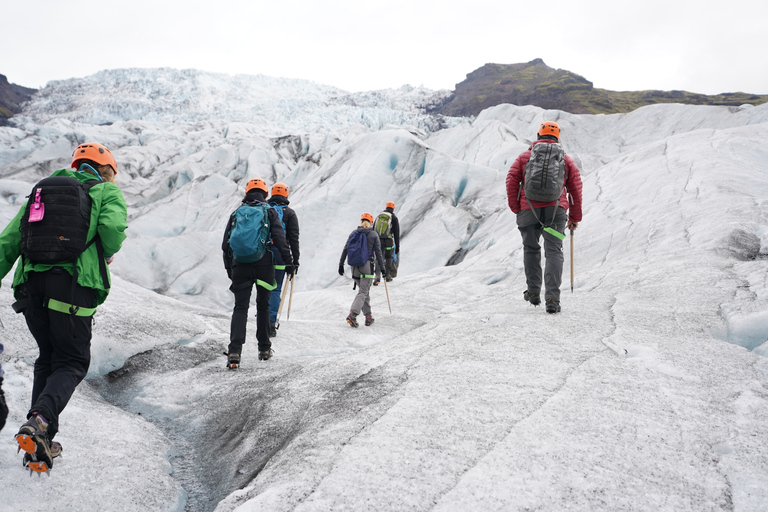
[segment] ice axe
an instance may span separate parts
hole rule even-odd
[[[287,314],[287,318],[285,319],[289,320],[290,316],[291,307],[294,288],[295,275],[294,273],[291,277],[290,284],[291,291],[290,292],[288,309]]]
[[[280,307],[279,305],[277,316],[276,323],[279,324],[279,320],[281,315],[281,313],[285,300],[285,296],[287,292],[288,288],[288,284],[286,282],[285,285],[282,291],[280,302]],[[293,281],[292,280],[293,276],[289,276],[289,280]]]
[[[574,288],[574,237],[573,239],[574,234],[574,230],[570,228],[570,277],[571,291],[573,294]]]
[[[384,278],[384,283],[386,295],[390,313],[392,313],[391,306],[391,304],[389,296],[387,282],[386,278]]]

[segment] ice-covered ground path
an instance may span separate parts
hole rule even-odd
[[[388,314],[383,288],[374,289],[375,326],[352,329],[343,322],[354,293],[349,282],[301,288],[275,342],[276,358],[266,363],[257,361],[252,325],[241,371],[227,372],[222,354],[228,339],[229,312],[215,299],[228,293],[217,250],[221,224],[216,213],[228,210],[229,191],[209,209],[193,210],[225,180],[214,177],[191,182],[199,193],[168,197],[216,227],[198,237],[167,236],[168,252],[147,251],[154,227],[187,226],[172,203],[130,223],[137,235],[116,262],[114,290],[95,317],[92,370],[63,414],[59,440],[66,447],[50,478],[29,479],[21,469],[12,436],[28,407],[36,348],[20,316],[1,311],[6,393],[12,413],[0,443],[0,510],[21,510],[31,504],[50,510],[590,510],[766,510],[768,502],[768,391],[768,286],[764,258],[768,251],[767,127],[762,111],[672,107],[641,110],[634,116],[579,117],[578,126],[603,125],[602,131],[584,130],[574,148],[596,147],[581,157],[585,165],[585,217],[575,236],[576,290],[570,294],[566,263],[562,313],[553,317],[522,302],[520,237],[504,204],[502,163],[525,147],[520,141],[498,154],[499,140],[476,136],[483,123],[443,132],[427,152],[421,143],[399,132],[363,137],[311,176],[306,195],[295,202],[306,228],[331,204],[344,222],[304,232],[301,280],[321,282],[333,274],[343,238],[364,205],[350,203],[347,185],[374,179],[387,192],[394,180],[420,168],[406,164],[392,175],[392,156],[425,155],[424,177],[403,182],[402,218],[413,226],[403,244],[403,273],[390,287],[393,312]],[[199,267],[205,293],[176,299],[150,291],[159,281],[139,279],[138,272],[159,276],[178,263],[182,253],[191,265],[209,256],[210,265]],[[4,216],[17,209],[9,200],[30,188],[10,179],[2,182]],[[528,128],[539,111],[509,108],[496,113]],[[357,173],[371,153],[389,156],[369,174]],[[445,156],[449,147],[477,155],[471,166]],[[442,266],[458,248],[471,249],[459,265]],[[508,124],[488,121],[487,131],[509,138]],[[8,276],[0,289],[0,304],[11,304]],[[463,139],[481,144],[482,151],[470,151]],[[617,152],[611,134],[625,142]]]
[[[394,313],[388,314],[383,287],[374,288],[375,326],[353,330],[342,319],[353,293],[349,285],[295,295],[290,321],[284,321],[274,345],[278,355],[270,362],[257,362],[255,344],[246,344],[242,369],[226,371],[221,353],[227,338],[227,312],[208,315],[206,332],[189,344],[169,343],[136,357],[109,378],[91,380],[85,394],[99,390],[117,405],[154,425],[169,441],[147,440],[147,449],[172,456],[174,475],[188,492],[187,510],[300,510],[464,510],[469,509],[686,510],[756,510],[765,503],[765,466],[760,430],[768,421],[754,358],[747,350],[711,337],[696,310],[706,307],[716,297],[696,294],[684,302],[662,295],[650,284],[656,276],[634,273],[643,285],[632,288],[632,272],[606,275],[598,286],[592,286],[599,271],[584,271],[574,293],[563,292],[563,313],[552,316],[521,301],[524,280],[517,266],[497,270],[469,262],[467,268],[449,267],[389,284]],[[152,496],[157,510],[182,505],[172,493]],[[77,460],[50,479],[54,483],[85,470]],[[128,510],[133,494],[146,496],[146,491],[130,487],[121,489]],[[145,457],[139,452],[118,462],[130,468]],[[669,275],[668,285],[686,287],[686,276]],[[627,348],[628,356],[618,356],[604,342]],[[117,436],[126,425],[112,424]]]

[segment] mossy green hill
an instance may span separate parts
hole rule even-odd
[[[594,88],[592,83],[583,77],[569,71],[550,68],[540,58],[526,63],[506,65],[500,64],[487,64],[467,75],[467,79],[456,85],[456,91],[442,104],[429,110],[448,116],[475,116],[484,109],[500,104],[533,105],[548,109],[556,109],[578,114],[604,114],[629,112],[645,105],[664,103],[676,103],[702,105],[717,105],[738,106],[744,104],[756,105],[768,102],[768,95],[758,95],[739,92],[714,95],[706,95],[680,91],[630,91],[620,92]]]

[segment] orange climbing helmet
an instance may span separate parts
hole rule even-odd
[[[373,217],[371,213],[366,212],[361,215],[361,221],[366,220],[372,223],[373,223]]]
[[[80,163],[84,160],[89,160],[101,165],[106,165],[111,166],[116,175],[117,173],[116,162],[111,152],[104,146],[98,143],[85,143],[78,146],[73,152],[71,168],[79,169]]]
[[[555,122],[549,121],[545,121],[547,122],[542,123],[538,131],[538,136],[540,137],[544,135],[551,135],[559,139],[560,133],[560,129],[559,125]]]
[[[247,182],[246,188],[246,194],[253,189],[257,189],[262,190],[266,195],[268,192],[268,188],[266,184],[263,180],[259,179],[252,179]]]
[[[289,190],[288,186],[283,183],[275,183],[272,188],[271,195],[276,195],[283,196],[287,198],[289,194]]]
[[[386,208],[392,208],[394,211],[395,205],[395,203],[391,201],[386,203]]]

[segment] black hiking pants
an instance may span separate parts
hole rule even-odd
[[[270,312],[270,300],[275,281],[273,264],[264,265],[260,262],[251,264],[234,264],[232,271],[232,282],[230,289],[234,295],[235,302],[231,322],[229,353],[241,354],[242,346],[246,341],[246,332],[249,309],[253,286],[256,285],[257,331],[258,351],[268,351],[271,347],[271,342],[269,336]]]
[[[388,281],[391,281],[396,276],[397,272],[394,264],[395,248],[392,240],[388,238],[380,238],[382,246],[382,250],[388,277]],[[375,266],[375,280],[377,283],[381,281],[382,273],[378,265]]]
[[[47,432],[51,441],[58,431],[59,416],[67,404],[76,388],[86,375],[90,364],[90,345],[92,334],[92,317],[76,316],[52,310],[44,306],[46,299],[52,298],[66,303],[87,307],[95,307],[95,290],[75,284],[73,301],[72,277],[65,269],[56,268],[42,273],[30,272],[26,283],[20,285],[20,296],[28,301],[23,312],[28,328],[39,346],[39,356],[35,362],[31,403],[28,418],[35,412],[41,414],[49,423]]]

